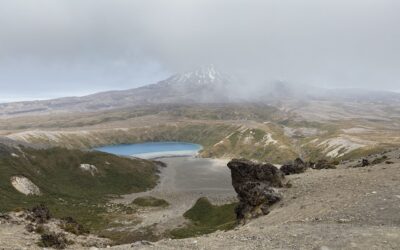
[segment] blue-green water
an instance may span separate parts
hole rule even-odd
[[[179,142],[151,142],[147,143],[125,144],[106,146],[93,149],[96,150],[113,154],[125,156],[133,156],[145,158],[152,158],[166,156],[195,155],[202,149],[201,145],[191,143]]]

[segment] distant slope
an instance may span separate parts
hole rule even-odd
[[[26,102],[21,102],[0,104],[0,116],[18,116],[56,112],[76,112],[105,110],[142,105],[166,103],[214,103],[229,102],[228,98],[223,97],[222,93],[226,93],[230,83],[227,77],[217,71],[212,67],[206,67],[193,71],[175,75],[167,79],[157,83],[138,88],[128,90],[104,92],[81,97],[69,97],[50,100]]]
[[[217,70],[212,66],[207,66],[193,71],[177,74],[157,83],[129,90],[103,92],[81,97],[68,97],[50,100],[24,102],[6,103],[0,104],[0,116],[4,117],[54,113],[100,111],[147,105],[162,104],[227,103],[264,103],[276,105],[283,105],[287,103],[300,102],[295,104],[301,106],[303,102],[323,101],[357,103],[375,103],[400,104],[400,94],[386,91],[375,91],[359,89],[326,89],[312,86],[291,84],[283,81],[265,83],[256,88],[249,87],[246,82],[238,82],[228,75]]]
[[[206,105],[168,105],[145,107],[136,109],[132,108],[124,110],[93,113],[81,116],[82,114],[58,116],[39,116],[38,120],[34,121],[27,118],[17,118],[9,119],[0,125],[0,133],[10,130],[5,136],[14,140],[39,145],[86,149],[104,145],[126,143],[134,143],[152,141],[186,141],[201,144],[204,150],[201,155],[205,157],[222,157],[226,158],[244,156],[256,159],[266,159],[276,162],[285,161],[285,156],[291,158],[295,157],[289,140],[285,139],[282,129],[272,124],[263,124],[264,121],[276,121],[289,118],[286,114],[281,112],[276,108],[266,105],[236,104],[216,105]],[[11,131],[15,129],[19,130],[24,125],[21,132]]]
[[[328,102],[316,102],[312,105],[304,105],[300,108],[286,111],[269,105],[255,104],[226,104],[158,105],[99,112],[21,117],[3,119],[0,125],[0,134],[8,139],[36,145],[86,149],[104,145],[156,141],[186,141],[200,144],[204,147],[201,156],[216,158],[244,157],[259,160],[266,160],[276,163],[283,163],[298,156],[313,160],[318,157],[351,158],[378,152],[400,146],[400,110],[392,110],[384,105],[372,105],[354,104],[353,106]]]

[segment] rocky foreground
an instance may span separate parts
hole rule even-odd
[[[400,249],[400,165],[400,151],[378,156],[372,156],[367,159],[349,162],[335,166],[336,168],[321,169],[308,167],[301,173],[285,175],[272,165],[258,164],[240,160],[229,163],[233,176],[233,185],[239,195],[239,200],[245,209],[236,211],[239,219],[242,211],[247,211],[246,224],[240,225],[233,230],[225,232],[220,231],[199,237],[179,240],[166,239],[156,242],[135,242],[127,245],[111,246],[112,249]],[[38,222],[25,214],[11,213],[11,220],[2,217],[0,227],[0,237],[1,247],[8,249],[41,249],[36,243],[41,240],[41,235],[36,230]],[[70,249],[107,248],[108,241],[91,235],[78,236],[58,230],[60,221],[51,219],[47,224],[56,229],[55,234],[64,233],[67,240],[73,241],[74,245],[66,245]],[[302,162],[295,160],[293,164],[303,169]],[[261,197],[280,197],[273,202]],[[249,197],[258,197],[250,207]],[[27,224],[34,224],[31,229]],[[247,168],[250,164],[254,168]]]
[[[63,249],[67,248],[72,249],[78,249],[94,247],[106,247],[112,244],[110,240],[93,235],[73,219],[69,217],[61,219],[52,218],[49,209],[43,205],[39,205],[29,210],[20,211],[4,214],[0,214],[0,249],[39,249],[46,248]]]
[[[112,247],[116,249],[322,249],[400,249],[400,188],[398,184],[400,180],[400,168],[399,151],[388,155],[389,161],[379,163],[362,167],[357,167],[361,161],[348,162],[333,169],[307,169],[304,173],[286,176],[287,181],[291,182],[291,187],[278,189],[282,196],[282,200],[269,207],[269,214],[252,220],[246,224],[228,232],[219,232],[199,237],[180,240],[163,240],[155,243],[143,242],[137,242],[132,244]],[[372,156],[370,162],[378,156]]]

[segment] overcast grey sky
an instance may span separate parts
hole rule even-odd
[[[364,87],[378,89],[400,90],[400,0],[258,0],[141,0],[0,0],[0,100],[8,100],[55,97],[69,95],[80,95],[110,89],[125,89],[155,82],[173,73],[212,63],[225,71],[239,75],[246,83],[271,81],[276,79],[289,81],[296,84],[310,84],[331,87]]]

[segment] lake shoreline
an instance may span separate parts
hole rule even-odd
[[[192,143],[182,142],[147,142],[143,143],[127,144],[112,145],[94,148],[93,150],[109,153],[121,156],[125,156],[146,159],[153,159],[171,157],[197,156],[203,148],[201,145]]]

